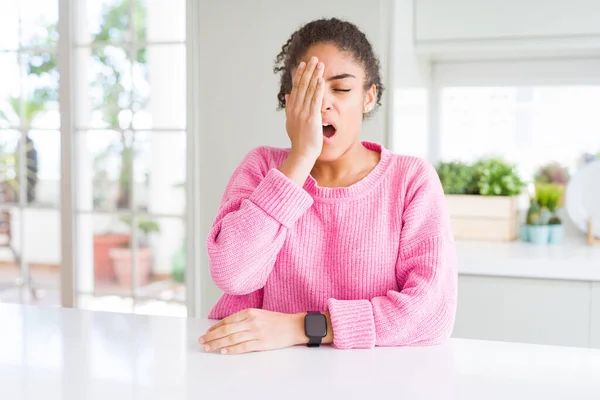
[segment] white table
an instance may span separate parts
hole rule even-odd
[[[195,340],[211,323],[207,320],[194,320],[0,304],[0,400],[34,400],[209,399],[410,399],[600,399],[600,350],[594,350],[453,339],[443,346],[415,348],[379,348],[372,350],[342,351],[327,347],[316,349],[297,347],[285,350],[236,356],[203,353]]]

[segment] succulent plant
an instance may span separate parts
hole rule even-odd
[[[540,209],[539,205],[535,199],[531,199],[530,204],[530,206],[527,213],[526,224],[529,225],[541,225],[541,218]]]
[[[548,224],[551,225],[558,225],[562,224],[562,221],[555,213],[549,220]]]
[[[564,191],[564,185],[553,183],[545,183],[547,184],[538,183],[535,187],[535,201],[539,204],[541,221],[542,224],[561,224],[562,222],[556,213],[557,208],[562,198]]]

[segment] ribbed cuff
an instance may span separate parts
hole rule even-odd
[[[330,314],[334,337],[333,346],[340,349],[369,348],[374,348],[376,341],[376,332],[372,304],[367,300],[341,300],[329,299],[328,304],[328,310]]]
[[[248,199],[285,226],[289,227],[295,223],[313,204],[313,198],[304,189],[293,182],[277,169],[271,169],[264,178]]]

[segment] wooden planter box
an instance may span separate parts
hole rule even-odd
[[[447,204],[455,239],[503,241],[512,241],[517,239],[519,230],[519,220],[518,197],[492,196],[468,195],[446,195]]]

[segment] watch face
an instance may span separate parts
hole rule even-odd
[[[327,321],[325,315],[319,314],[321,315],[307,315],[305,318],[305,332],[308,337],[325,337],[327,333]]]

